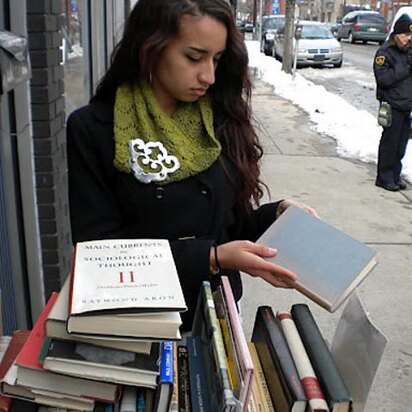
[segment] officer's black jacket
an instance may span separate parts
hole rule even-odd
[[[146,184],[137,181],[132,173],[119,172],[113,165],[115,150],[113,132],[113,104],[95,102],[72,113],[67,122],[67,144],[70,212],[73,244],[80,241],[115,238],[162,238],[169,239],[189,311],[183,314],[183,330],[190,330],[198,293],[203,280],[211,280],[212,284],[217,282],[219,276],[211,276],[209,269],[209,255],[212,242],[222,243],[237,239],[256,240],[274,220],[278,203],[265,204],[248,216],[240,215],[235,206],[235,187],[231,180],[236,181],[236,171],[224,154],[208,169],[199,174],[180,181],[161,186],[154,183]],[[234,271],[223,271],[230,279],[235,297],[238,301],[242,294],[242,285],[239,273]]]
[[[395,45],[392,37],[382,45],[376,52],[373,68],[377,85],[377,99],[380,101],[386,101],[395,108],[402,111],[410,111],[412,108],[412,70],[407,61],[407,52],[399,50]]]

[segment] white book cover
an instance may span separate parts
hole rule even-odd
[[[187,309],[169,242],[162,239],[118,239],[81,242],[76,244],[72,274],[70,315],[90,314],[98,311],[134,312],[183,311]]]

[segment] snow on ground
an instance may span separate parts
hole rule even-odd
[[[327,91],[324,87],[306,79],[297,72],[294,77],[281,71],[281,63],[271,57],[265,56],[259,49],[259,41],[245,41],[249,55],[249,65],[257,70],[261,79],[265,82],[274,86],[276,94],[290,101],[304,110],[309,116],[314,125],[315,130],[332,138],[336,141],[338,154],[342,156],[376,163],[379,142],[382,130],[377,121],[377,117],[364,110],[359,110],[341,97]],[[406,154],[403,160],[403,174],[409,182],[412,182],[412,142],[408,147]],[[330,71],[319,71],[319,77],[323,72],[326,77]]]

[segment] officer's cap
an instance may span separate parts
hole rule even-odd
[[[393,32],[396,34],[407,33],[412,33],[412,19],[408,14],[404,14],[399,17],[394,26]]]

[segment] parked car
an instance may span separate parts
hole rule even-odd
[[[275,35],[278,29],[284,25],[285,19],[285,15],[271,15],[273,16],[268,16],[264,18],[262,26],[261,51],[267,55],[273,55],[273,47]]]
[[[244,31],[247,32],[252,33],[254,29],[254,27],[253,23],[251,23],[247,22],[244,27]]]
[[[348,39],[350,43],[354,43],[357,41],[361,41],[366,44],[369,41],[374,41],[382,44],[385,40],[388,33],[388,25],[386,20],[381,13],[372,11],[363,11],[354,11],[347,14],[342,20],[341,24],[339,24],[337,32],[337,38],[340,42],[341,39]]]
[[[244,32],[245,30],[245,21],[240,20],[236,20],[236,26],[240,32]]]
[[[297,45],[297,66],[318,66],[330,64],[336,67],[341,67],[343,62],[343,54],[341,46],[335,38],[328,27],[323,23],[312,21],[299,21],[298,24],[301,25],[301,36]],[[283,59],[284,47],[284,26],[278,30],[275,38],[273,55],[280,60]],[[293,38],[293,58],[295,53],[296,40]]]

